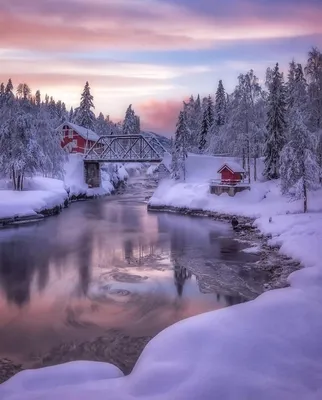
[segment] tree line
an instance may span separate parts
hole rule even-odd
[[[185,176],[185,160],[189,152],[213,155],[227,155],[240,158],[248,176],[249,182],[258,180],[257,159],[263,156],[265,165],[264,175],[268,180],[281,179],[281,192],[295,199],[303,199],[304,211],[307,211],[307,192],[321,187],[322,177],[322,54],[318,48],[312,48],[308,54],[308,59],[304,67],[293,59],[290,63],[287,77],[282,73],[278,63],[273,67],[267,68],[265,83],[262,85],[253,70],[239,75],[237,85],[232,93],[227,94],[221,79],[214,97],[210,95],[203,98],[191,96],[187,102],[183,102],[183,108],[180,112],[177,122],[173,149],[172,175],[176,180]],[[251,165],[253,165],[253,174],[251,174]]]
[[[64,122],[71,122],[94,131],[99,135],[122,134],[140,134],[140,119],[135,113],[131,105],[127,109],[124,121],[113,123],[108,116],[104,117],[101,112],[96,118],[94,111],[94,101],[88,81],[86,83],[80,99],[80,105],[75,109],[67,110],[65,103],[60,100],[56,101],[47,95],[42,99],[39,89],[33,95],[27,83],[20,83],[15,90],[11,78],[6,84],[0,83],[0,178],[10,179],[15,190],[22,190],[25,177],[41,173],[45,176],[63,179],[64,165],[68,154],[61,148],[62,132],[59,128]]]

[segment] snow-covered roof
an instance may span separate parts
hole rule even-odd
[[[233,161],[228,161],[230,162],[225,162],[218,171],[218,173],[221,173],[223,169],[227,168],[228,169],[232,172],[235,173],[245,173],[244,167],[243,169],[238,163]]]
[[[62,129],[62,127],[66,125],[73,129],[78,134],[85,139],[87,139],[93,141],[97,141],[99,138],[99,136],[93,131],[84,127],[69,122],[65,122],[58,127],[58,129]]]

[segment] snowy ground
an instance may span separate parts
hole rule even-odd
[[[263,233],[272,235],[271,243],[280,246],[282,252],[301,261],[306,268],[295,272],[289,278],[291,287],[267,292],[252,301],[188,319],[178,323],[162,332],[148,344],[132,373],[126,377],[121,377],[118,371],[89,362],[81,368],[79,362],[42,370],[21,372],[0,387],[0,400],[38,400],[42,399],[115,400],[193,400],[197,399],[210,400],[317,400],[322,398],[322,234],[322,213],[321,192],[311,195],[309,206],[311,212],[305,215],[299,213],[301,206],[300,202],[290,203],[281,197],[275,184],[258,183],[249,191],[232,198],[207,194],[207,180],[211,174],[208,169],[203,180],[190,174],[186,183],[162,182],[152,199],[150,204],[180,207],[189,207],[257,218],[256,223]],[[269,216],[274,217],[272,222],[267,221]]]
[[[68,161],[65,165],[65,175],[64,180],[53,179],[40,176],[25,179],[24,191],[20,192],[11,190],[9,183],[4,180],[0,180],[0,218],[6,218],[30,216],[34,215],[43,210],[52,208],[63,205],[68,196],[72,197],[82,196],[107,195],[112,193],[118,183],[127,179],[129,175],[125,167],[121,165],[116,165],[104,166],[101,173],[102,179],[102,184],[100,188],[89,189],[84,180],[83,159],[81,155],[70,155]],[[139,166],[130,164],[128,168],[131,171],[139,168]]]

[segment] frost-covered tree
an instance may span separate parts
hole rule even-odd
[[[37,140],[38,145],[41,151],[38,155],[38,170],[42,172],[44,176],[55,178],[63,178],[63,171],[64,163],[66,160],[66,154],[61,145],[62,136],[60,130],[56,129],[56,125],[53,126],[53,121],[49,118],[50,114],[42,107],[33,119],[34,130]]]
[[[267,134],[264,151],[265,159],[265,167],[264,174],[267,179],[275,179],[279,178],[280,159],[280,155],[286,140],[286,100],[285,87],[282,74],[280,72],[278,63],[276,65],[268,80],[267,78],[269,93],[267,103],[268,112],[267,113]]]
[[[107,134],[107,127],[106,123],[105,118],[102,112],[100,112],[99,115],[96,120],[95,127],[95,132],[100,136],[108,135]]]
[[[186,171],[185,161],[188,155],[187,153],[186,144],[188,133],[185,120],[184,112],[180,111],[178,119],[176,126],[175,138],[172,152],[171,175],[173,179],[180,179],[182,176],[185,181]]]
[[[36,107],[38,107],[39,108],[41,104],[41,94],[39,90],[37,90],[35,96],[35,103]]]
[[[26,100],[30,97],[31,93],[31,90],[29,86],[25,83],[20,83],[17,88],[17,92],[18,98]]]
[[[312,48],[309,53],[309,56],[305,70],[306,75],[308,80],[309,106],[309,126],[311,131],[315,133],[317,140],[317,152],[318,162],[322,171],[322,54],[318,48]],[[320,180],[322,183],[322,173]]]
[[[289,130],[290,132],[290,140],[283,149],[281,153],[281,166],[280,170],[282,190],[283,194],[288,194],[297,199],[303,199],[303,211],[307,213],[308,203],[308,191],[316,189],[318,186],[320,170],[315,153],[315,149],[316,143],[314,134],[311,133],[305,124],[301,112],[297,107],[292,107]]]
[[[199,134],[199,138],[198,149],[200,153],[204,153],[206,149],[207,143],[207,139],[209,128],[209,122],[208,118],[207,107],[203,112],[203,116]]]
[[[125,117],[123,123],[123,134],[126,135],[131,135],[137,133],[137,122],[134,110],[132,109],[132,105],[129,105],[129,106],[126,111]]]
[[[184,102],[184,108],[183,108],[186,125],[188,133],[187,134],[187,141],[186,145],[188,150],[192,152],[198,151],[198,147],[199,145],[198,141],[202,118],[202,113],[200,97],[198,94],[196,101],[193,96],[190,97],[188,102]]]
[[[264,95],[258,80],[252,69],[248,73],[239,75],[238,79],[238,83],[230,99],[229,112],[224,132],[227,137],[228,143],[227,148],[232,155],[242,158],[244,169],[248,171],[249,181],[251,178],[250,171],[251,161],[252,157],[254,161],[254,180],[257,180],[257,159],[260,155],[261,151],[261,144],[263,141],[263,130],[264,120],[263,115]]]
[[[76,116],[74,118],[77,124],[85,128],[89,129],[94,130],[95,126],[95,119],[96,121],[95,115],[92,109],[94,109],[93,96],[91,95],[90,88],[88,81],[87,81],[84,88],[83,92],[81,96],[80,106],[75,110]]]
[[[222,80],[220,80],[218,86],[215,97],[214,116],[214,124],[218,127],[222,126],[226,123],[227,114],[226,94]]]

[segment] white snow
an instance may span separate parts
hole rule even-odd
[[[108,195],[112,193],[114,189],[113,183],[125,180],[129,176],[124,166],[120,165],[111,164],[103,168],[101,172],[101,187],[89,189],[84,180],[84,168],[82,155],[76,154],[70,154],[65,165],[64,181],[58,179],[46,178],[39,176],[25,179],[24,190],[20,192],[8,189],[10,186],[7,181],[0,181],[0,218],[7,218],[28,216],[35,215],[40,211],[62,205],[67,198],[69,193],[70,197],[82,195],[90,197],[96,195]]]
[[[242,252],[248,253],[251,254],[257,254],[259,253],[261,249],[260,250],[260,246],[253,246],[242,250]]]
[[[226,162],[221,166],[219,170],[226,166],[232,171],[238,173],[238,172],[245,173],[246,171],[242,168],[240,164],[234,161],[229,161],[227,162]]]
[[[67,193],[65,189],[64,182],[59,180],[41,177],[35,177],[26,180],[25,184],[26,190],[19,192],[11,190],[0,189],[0,218],[2,218],[35,215],[42,210],[52,208],[58,205],[62,205],[67,197]]]
[[[316,211],[304,215],[299,213],[301,206],[300,202],[289,203],[280,195],[278,186],[273,183],[256,183],[250,192],[244,192],[234,197],[209,195],[207,191],[207,181],[215,169],[214,162],[207,158],[205,162],[212,171],[203,171],[202,165],[198,165],[198,171],[188,175],[187,183],[162,182],[151,201],[152,204],[200,208],[232,214],[239,214],[257,217],[256,223],[263,233],[272,235],[271,243],[280,245],[282,252],[300,261],[306,268],[295,272],[289,277],[290,287],[264,293],[253,301],[208,313],[182,321],[163,331],[147,345],[132,373],[126,377],[114,376],[97,369],[96,363],[87,363],[89,376],[80,371],[77,362],[44,370],[38,370],[20,373],[0,387],[0,400],[108,400],[223,400],[320,400],[322,396],[322,245],[322,213],[321,192],[310,195],[309,208]]]

